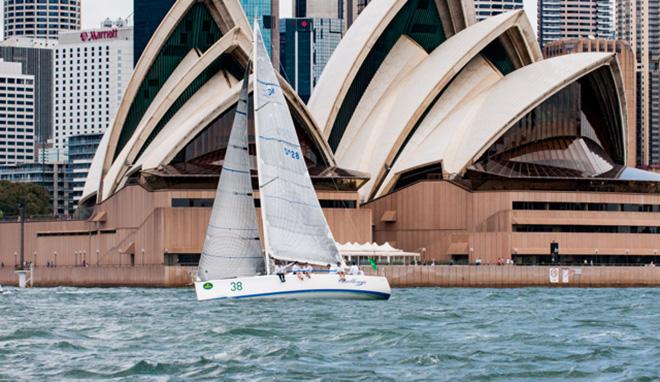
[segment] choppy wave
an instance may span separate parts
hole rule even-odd
[[[15,290],[0,297],[0,381],[43,380],[72,381],[187,381],[191,380],[256,381],[286,380],[405,381],[651,381],[660,380],[660,367],[656,366],[660,351],[660,289],[406,289],[396,290],[389,302],[296,301],[196,303],[192,289],[89,289],[59,288],[51,289]]]

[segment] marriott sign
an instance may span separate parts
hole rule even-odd
[[[114,39],[118,37],[118,29],[111,29],[113,30],[99,31],[84,31],[80,33],[80,40],[84,42],[108,39]]]

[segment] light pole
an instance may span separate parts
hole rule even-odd
[[[24,269],[24,260],[25,262],[24,253],[24,206],[22,203],[18,203],[19,214],[20,218],[20,256],[19,269],[22,270]]]

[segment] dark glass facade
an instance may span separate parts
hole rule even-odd
[[[280,20],[280,51],[281,73],[284,77],[297,92],[303,101],[307,102],[311,95],[313,87],[313,33],[314,28],[313,19],[307,18],[289,18]]]
[[[621,212],[647,212],[660,213],[660,205],[650,204],[632,204],[610,203],[580,203],[558,202],[513,201],[513,210],[522,210],[573,211],[598,211]]]
[[[46,143],[48,139],[52,138],[53,124],[53,50],[49,49],[6,46],[0,46],[0,59],[9,62],[21,62],[24,74],[34,75],[35,81],[34,86],[35,94],[35,143]]]
[[[279,9],[279,1],[275,0],[240,0],[251,26],[255,19],[257,19],[261,28],[265,46],[272,58],[273,47],[277,49],[272,33],[277,32],[279,13],[272,12],[273,9]]]
[[[568,224],[564,225],[512,225],[513,232],[542,232],[565,233],[603,233],[626,234],[660,234],[660,227],[654,226],[610,226],[588,225],[581,225]]]
[[[165,16],[176,0],[133,0],[134,14],[134,62],[136,64],[150,39]]]

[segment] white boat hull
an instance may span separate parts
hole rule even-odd
[[[310,278],[305,277],[303,281],[293,274],[286,274],[286,282],[281,282],[277,275],[246,277],[229,279],[194,282],[198,301],[236,299],[317,299],[321,298],[338,299],[389,299],[392,292],[386,277],[368,276],[347,276],[344,282],[335,274],[312,274]]]

